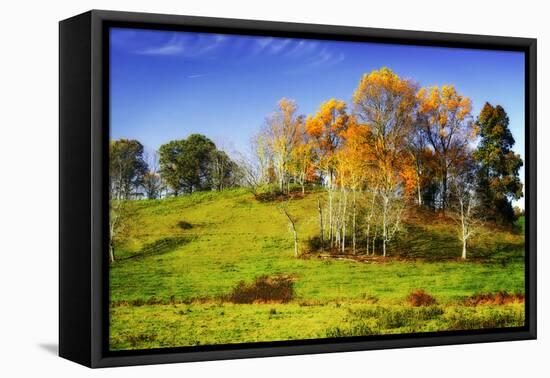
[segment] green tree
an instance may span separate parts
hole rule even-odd
[[[211,157],[211,178],[212,188],[216,190],[222,190],[225,188],[231,187],[235,185],[235,172],[237,169],[236,165],[229,157],[224,151],[218,150],[217,149],[212,152]]]
[[[212,141],[203,135],[197,134],[192,134],[187,139],[171,141],[161,146],[159,150],[160,173],[162,178],[173,191],[175,195],[182,193],[191,193],[197,191],[212,189],[212,159],[216,146]]]
[[[515,217],[511,201],[522,197],[523,186],[519,177],[519,170],[523,164],[521,157],[512,151],[515,141],[509,128],[509,119],[505,111],[500,105],[494,106],[486,102],[476,122],[481,139],[474,156],[479,165],[478,178],[478,194],[481,205],[487,218],[505,224],[512,223]]]
[[[139,142],[135,140],[119,139],[121,140],[111,141],[109,148],[109,179],[110,183],[109,202],[110,206],[109,227],[109,258],[111,262],[115,262],[115,241],[122,238],[127,212],[126,206],[127,200],[136,195],[143,182],[144,176],[149,168],[143,157],[143,145]]]
[[[121,140],[111,141],[109,152],[109,169],[111,193],[111,198],[116,199],[125,200],[136,194],[143,182],[143,177],[149,168],[143,157],[144,151],[143,146],[138,140],[119,139]]]

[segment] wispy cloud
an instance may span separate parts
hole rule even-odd
[[[285,48],[292,43],[292,39],[285,39],[269,37],[255,37],[253,45],[251,51],[251,55],[255,56],[262,55],[275,56],[284,51]]]
[[[174,56],[195,57],[201,57],[215,52],[215,50],[222,46],[227,37],[223,35],[215,34],[216,35],[195,33],[180,33],[174,32],[169,40],[157,43],[155,46],[151,46],[137,49],[133,53],[144,55]]]
[[[219,34],[179,32],[145,32],[135,31],[131,33],[117,33],[118,46],[126,46],[128,52],[141,55],[182,57],[192,59],[228,59],[244,60],[260,58],[277,59],[283,62],[296,65],[297,70],[335,65],[343,61],[346,57],[337,46],[327,44],[317,40],[273,37],[238,36]],[[187,77],[191,79],[205,76],[198,73]],[[139,33],[149,33],[144,35]]]
[[[136,51],[137,54],[148,55],[163,55],[172,56],[181,54],[183,50],[183,45],[180,43],[169,43],[159,47],[154,47]]]
[[[309,63],[308,65],[311,67],[326,65],[332,66],[341,62],[346,58],[342,52],[332,52],[327,49],[328,48],[324,48],[320,51],[319,51]]]
[[[192,79],[204,77],[209,75],[207,74],[191,74],[193,75],[188,75],[187,78]]]
[[[318,49],[319,44],[317,41],[307,40],[296,40],[293,44],[290,49],[285,52],[285,57],[292,58],[298,58],[311,55],[315,53]]]
[[[325,46],[317,40],[265,37],[256,37],[250,51],[249,57],[257,57],[262,56],[279,57],[290,62],[293,61],[301,67],[317,67],[337,64],[341,62],[345,59],[345,54],[330,47]]]

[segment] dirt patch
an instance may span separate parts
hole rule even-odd
[[[490,305],[501,305],[513,303],[524,303],[526,297],[522,294],[512,294],[505,291],[501,291],[496,293],[484,293],[476,294],[472,296],[465,299],[463,303],[467,306]]]

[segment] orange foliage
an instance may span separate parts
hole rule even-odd
[[[417,175],[414,169],[414,162],[407,149],[407,138],[413,130],[414,112],[416,105],[416,85],[409,80],[403,79],[386,67],[363,76],[353,96],[353,100],[359,119],[371,129],[371,154],[376,170],[378,186],[385,191],[392,191],[401,186],[406,194],[412,193],[417,183]]]
[[[341,147],[343,141],[343,137],[350,123],[354,123],[353,117],[348,115],[345,102],[335,99],[331,99],[321,104],[321,105],[315,116],[310,116],[306,119],[305,128],[306,133],[312,138],[318,157],[318,165],[321,170],[332,173],[334,169],[336,151]]]

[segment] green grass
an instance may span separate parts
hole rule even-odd
[[[430,332],[464,329],[515,327],[524,325],[524,311],[522,303],[499,306],[466,307],[454,305],[448,306],[414,307],[395,305],[384,306],[358,303],[330,303],[310,305],[296,303],[286,304],[260,304],[250,305],[223,303],[203,303],[138,306],[118,306],[111,310],[113,333],[110,346],[114,349],[137,349],[250,342],[294,340],[386,334]]]
[[[447,221],[425,215],[420,219],[410,219],[407,224],[409,231],[389,246],[389,258],[384,261],[359,262],[343,260],[294,257],[293,243],[286,219],[278,208],[278,202],[259,202],[243,189],[219,192],[206,192],[169,199],[134,201],[130,203],[131,219],[126,240],[116,247],[117,260],[110,268],[111,311],[111,349],[125,349],[331,337],[331,333],[351,334],[367,327],[377,333],[391,333],[453,329],[452,311],[465,311],[463,328],[486,324],[480,314],[492,319],[500,310],[485,314],[485,307],[464,308],[459,301],[474,294],[502,291],[520,293],[524,292],[523,234],[488,227],[471,243],[469,261],[459,261],[460,249],[453,226]],[[437,319],[423,320],[399,328],[389,328],[380,323],[356,321],[349,311],[380,305],[397,314],[405,305],[405,298],[413,289],[423,289],[430,293],[445,310]],[[220,298],[230,293],[241,280],[250,283],[262,275],[273,276],[280,275],[293,276],[296,299],[287,304],[233,304],[220,302]],[[307,251],[307,239],[317,234],[317,197],[323,192],[314,192],[289,202],[289,211],[296,217],[301,251]],[[505,305],[502,310],[514,313],[507,321],[496,324],[514,325],[521,322],[522,305]]]

